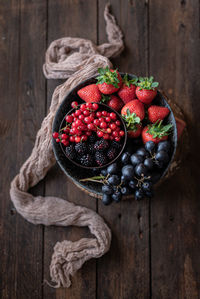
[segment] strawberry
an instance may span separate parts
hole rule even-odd
[[[150,78],[144,77],[145,78],[139,77],[139,83],[137,83],[136,94],[136,95],[139,100],[145,104],[150,104],[157,94],[157,90],[156,87],[158,87],[159,83],[157,82],[153,82],[154,78],[151,76]]]
[[[119,97],[122,99],[125,104],[136,98],[136,93],[135,95],[136,88],[135,84],[137,83],[138,79],[136,76],[134,79],[128,80],[128,75],[126,74],[123,78],[123,82],[122,86],[118,92]]]
[[[142,134],[143,143],[145,143],[149,141],[153,141],[154,143],[158,143],[161,141],[167,140],[168,138],[168,136],[172,127],[172,124],[164,125],[162,125],[162,120],[159,122],[157,122],[153,124],[147,126],[143,129]]]
[[[140,136],[142,131],[142,125],[141,124],[137,124],[136,127],[136,129],[134,130],[128,130],[127,133],[129,138],[136,138]]]
[[[122,84],[122,79],[120,75],[117,70],[113,70],[106,67],[105,69],[103,68],[99,68],[98,71],[100,75],[97,78],[97,85],[101,93],[106,94],[110,94],[114,93],[118,91]]]
[[[79,90],[78,90],[77,94],[78,94],[80,98],[86,102],[100,102],[102,96],[96,84],[92,84],[88,85],[84,87]]]
[[[153,105],[148,108],[148,117],[150,121],[150,122],[154,123],[159,120],[162,120],[168,115],[170,111],[167,107],[164,107]]]
[[[125,120],[123,121],[125,121],[128,133],[128,137],[132,138],[136,138],[136,137],[140,136],[142,129],[141,121],[139,116],[136,115],[136,113],[131,113],[129,109],[127,109],[126,114],[121,117]]]
[[[138,100],[136,99],[134,100],[133,100],[129,102],[123,107],[121,111],[121,115],[126,115],[127,113],[127,109],[131,112],[129,113],[134,113],[139,117],[141,121],[144,119],[145,115],[144,105]]]
[[[186,125],[186,123],[182,120],[176,117],[175,119],[176,121],[177,130],[177,134],[178,140],[180,138],[182,134],[184,129],[185,129]]]
[[[114,95],[107,96],[103,95],[102,96],[101,102],[105,103],[111,108],[117,111],[121,110],[121,109],[123,106],[124,105],[121,99],[118,97]]]

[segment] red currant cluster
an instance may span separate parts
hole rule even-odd
[[[99,105],[96,103],[91,103],[81,104],[79,108],[77,102],[72,102],[71,107],[77,109],[73,113],[66,115],[65,119],[66,121],[66,126],[60,130],[64,132],[60,135],[57,131],[53,133],[53,138],[55,138],[57,142],[61,142],[65,146],[69,146],[70,142],[74,143],[78,143],[82,141],[87,141],[88,136],[92,135],[92,132],[96,132],[97,136],[106,140],[114,140],[120,142],[121,138],[124,136],[125,132],[121,128],[121,122],[117,119],[117,115],[113,112],[101,111],[96,111],[99,109]]]

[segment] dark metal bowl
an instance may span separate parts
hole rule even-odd
[[[62,144],[63,143],[59,143],[60,146],[63,152],[67,159],[69,159],[72,163],[78,167],[89,169],[100,169],[104,168],[113,163],[117,160],[122,153],[125,147],[127,139],[127,131],[126,126],[124,121],[118,112],[111,108],[107,105],[102,103],[98,103],[100,109],[101,107],[103,111],[104,110],[109,112],[113,112],[118,115],[117,116],[121,123],[123,127],[123,129],[125,133],[122,140],[122,147],[120,151],[117,156],[106,164],[102,166],[95,166],[87,167],[89,166],[84,166],[71,159],[66,155],[65,148]],[[59,130],[64,126],[65,120],[65,116],[68,114],[74,113],[72,112],[75,111],[75,108],[72,108],[64,117],[60,125]],[[79,104],[78,106],[80,106]]]
[[[68,159],[66,157],[59,143],[57,143],[53,138],[53,150],[57,161],[59,165],[66,175],[77,185],[82,189],[86,190],[90,194],[95,194],[95,196],[100,197],[101,195],[101,184],[90,182],[80,182],[80,179],[93,176],[94,174],[93,170],[89,169],[82,168],[78,166],[73,163]],[[71,110],[71,101],[78,101],[78,103],[83,103],[82,102],[77,94],[78,90],[83,87],[90,84],[96,83],[96,78],[91,78],[86,80],[79,84],[68,93],[59,107],[54,119],[52,130],[54,131],[58,131],[65,115]],[[171,108],[167,102],[165,97],[162,93],[158,91],[156,98],[153,100],[153,104],[161,105],[168,108],[171,112],[164,122],[168,123],[172,123],[173,125],[172,133],[169,135],[169,139],[172,145],[171,158],[168,165],[162,174],[160,179],[165,176],[171,163],[173,160],[176,151],[177,143],[177,130],[175,118]],[[134,75],[129,74],[129,78],[134,78]],[[123,76],[126,75],[123,73],[119,73]]]

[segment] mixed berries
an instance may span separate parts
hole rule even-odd
[[[162,107],[158,101],[154,101],[157,95],[157,88],[159,83],[154,81],[154,77],[134,77],[130,78],[127,74],[122,77],[117,70],[110,69],[107,67],[98,69],[99,74],[97,78],[96,83],[90,84],[78,90],[77,95],[78,102],[74,101],[71,105],[74,109],[71,113],[66,115],[64,127],[58,132],[53,132],[53,138],[65,148],[65,153],[68,158],[85,167],[102,167],[98,176],[83,179],[82,181],[94,181],[102,183],[103,203],[108,204],[113,201],[119,202],[123,195],[134,194],[136,201],[145,197],[151,198],[153,195],[153,185],[162,175],[170,160],[172,152],[172,146],[168,138],[173,126],[167,122],[167,117],[171,111],[166,107]],[[121,117],[126,124],[129,148],[127,146],[125,151],[117,161],[106,168],[102,169],[106,164],[111,163],[119,154],[122,148],[125,134],[120,117],[117,112],[121,113]],[[102,109],[101,102],[105,104],[112,109]],[[79,104],[81,100],[85,102]]]
[[[78,105],[78,102],[73,101],[71,105],[74,109],[71,113],[66,115],[64,127],[58,132],[53,132],[53,137],[57,142],[62,144],[65,148],[65,153],[68,158],[83,166],[90,167],[95,167],[102,166],[115,159],[121,149],[123,140],[125,133],[122,127],[122,123],[116,113],[100,109],[100,104],[89,102]],[[118,142],[120,147],[116,148],[112,146],[112,141]]]

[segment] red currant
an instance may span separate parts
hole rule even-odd
[[[79,119],[75,121],[76,126],[81,126],[83,124],[81,120],[79,120]]]
[[[114,123],[118,126],[122,125],[120,124],[122,123],[118,120]]]
[[[99,120],[100,122],[104,122],[104,118],[102,117],[100,117]]]
[[[82,141],[87,141],[88,137],[87,135],[82,135],[81,140]]]
[[[74,108],[76,108],[78,106],[78,102],[74,101],[71,103],[71,107]]]
[[[109,115],[108,114],[107,111],[102,111],[102,115],[105,116]]]
[[[88,124],[90,123],[90,117],[85,117],[84,120],[85,123]]]
[[[97,135],[99,138],[103,137],[104,133],[101,131],[97,131]]]
[[[76,116],[80,116],[82,113],[82,111],[80,110],[76,110],[75,113]]]
[[[117,124],[111,123],[109,127],[113,130],[115,130],[117,126],[115,125]]]
[[[70,128],[69,127],[65,127],[67,128],[63,128],[65,129],[63,130],[65,133],[69,133],[70,132]]]
[[[59,134],[58,132],[55,132],[52,134],[53,138],[58,138]]]
[[[84,110],[83,113],[85,116],[89,116],[90,114],[89,110]]]
[[[59,143],[60,141],[59,137],[58,139],[57,137],[56,142]]]
[[[73,120],[73,116],[71,115],[67,115],[65,118],[66,122],[71,123]]]
[[[98,119],[94,119],[94,122],[93,123],[97,126],[99,126],[100,122]]]
[[[82,112],[83,111],[86,110],[86,105],[85,104],[81,104],[80,108]]]
[[[78,119],[79,118],[81,120],[83,120],[85,116],[83,114],[79,115]]]
[[[110,139],[111,141],[115,139],[114,138],[111,134],[110,136]]]
[[[119,142],[121,139],[120,137],[115,137],[115,141]]]
[[[123,133],[125,132],[121,130],[120,132],[119,130],[119,135],[123,137],[125,133]]]
[[[61,138],[66,140],[67,138],[68,140],[69,136],[65,134],[63,134],[62,133]]]
[[[110,134],[112,132],[111,128],[107,128],[107,133]]]
[[[107,128],[107,123],[105,122],[101,122],[100,124],[100,128]]]
[[[111,120],[111,118],[110,117],[106,117],[105,120],[106,122],[110,122]]]
[[[96,103],[93,103],[92,106],[92,108],[96,111],[99,107],[100,106]]]
[[[75,137],[74,136],[70,136],[70,140],[69,138],[70,142],[75,142]]]
[[[97,117],[101,117],[102,114],[101,111],[98,111],[96,114]]]
[[[68,146],[69,145],[69,141],[68,141],[64,139],[65,140],[61,140],[61,142],[64,146]]]
[[[108,140],[110,138],[109,133],[108,135],[107,133],[103,135],[103,139]]]
[[[113,131],[112,134],[114,137],[118,137],[119,135],[117,131]]]
[[[89,102],[87,104],[86,102],[86,107],[90,109],[94,106],[91,105],[93,104]]]
[[[90,123],[87,125],[87,128],[90,130],[95,130],[96,129],[94,124]]]
[[[78,143],[81,141],[81,137],[80,136],[76,136],[75,138],[75,142]]]
[[[110,118],[114,120],[116,120],[117,117],[115,113],[113,112],[110,113]]]

